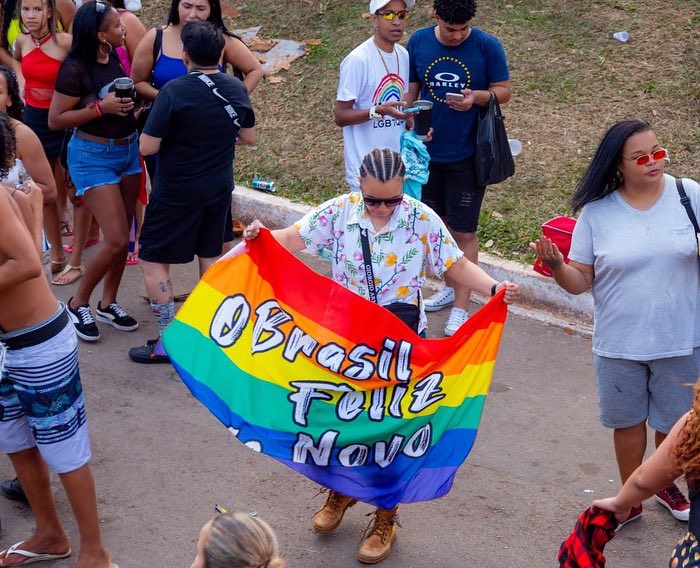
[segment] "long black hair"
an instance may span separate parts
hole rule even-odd
[[[103,30],[104,23],[113,9],[112,4],[106,0],[96,0],[83,4],[78,10],[73,21],[72,42],[68,55],[64,61],[73,60],[83,64],[96,89],[100,87],[97,75],[97,53],[99,46],[98,32]],[[116,55],[112,49],[109,56],[116,58]]]
[[[616,190],[622,185],[623,180],[618,168],[622,155],[623,148],[628,138],[638,133],[651,130],[651,126],[646,121],[639,119],[625,119],[613,125],[603,136],[600,141],[597,149],[586,171],[577,186],[571,200],[573,211],[576,212],[582,208],[588,203],[602,198]]]
[[[243,40],[237,35],[229,30],[226,26],[223,20],[220,0],[207,0],[210,6],[210,14],[207,20],[221,30],[223,34],[234,38],[242,42]],[[172,0],[167,23],[170,25],[178,25],[180,22],[178,7],[181,0]],[[244,76],[241,70],[232,65],[233,75],[242,80]],[[227,64],[224,62],[224,72],[226,72]]]
[[[16,15],[17,7],[17,0],[4,0],[0,6],[0,10],[2,22],[2,27],[0,31],[0,47],[7,49],[13,47],[9,45],[8,35],[11,24]]]
[[[213,24],[223,32],[223,33],[232,37],[238,37],[230,31],[223,22],[221,5],[220,0],[207,0],[210,6],[210,14],[207,20]],[[180,20],[178,11],[178,7],[181,0],[172,0],[167,23],[169,24],[176,25],[180,24]]]
[[[0,64],[0,72],[5,78],[7,86],[9,101],[10,102],[5,113],[12,118],[19,121],[23,121],[23,115],[24,103],[19,95],[19,90],[17,78],[13,70],[3,64]]]
[[[0,179],[4,179],[8,174],[9,170],[14,166],[16,155],[16,141],[15,132],[8,115],[4,113],[0,113]]]

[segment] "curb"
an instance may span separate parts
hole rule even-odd
[[[479,265],[498,281],[507,279],[522,286],[521,301],[510,309],[514,313],[562,328],[567,331],[586,336],[592,335],[593,306],[592,298],[589,292],[576,296],[567,293],[554,283],[552,279],[535,273],[531,267],[481,252],[479,252]],[[246,223],[258,218],[268,228],[282,228],[291,225],[314,207],[297,203],[270,193],[236,185],[232,200],[232,209],[234,217]],[[436,290],[442,286],[441,281],[429,279],[425,286]],[[475,295],[475,302],[484,303],[486,298]]]

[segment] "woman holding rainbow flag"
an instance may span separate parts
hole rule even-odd
[[[424,337],[426,326],[420,291],[425,279],[424,267],[428,266],[439,279],[447,274],[459,283],[486,295],[493,295],[501,289],[505,289],[504,302],[510,303],[517,299],[520,287],[508,281],[498,282],[476,265],[465,258],[442,221],[428,206],[403,194],[405,167],[398,153],[387,149],[376,149],[365,156],[360,167],[360,191],[342,195],[325,202],[292,226],[271,233],[290,252],[331,250],[333,278],[348,289],[387,308]],[[378,508],[358,553],[358,561],[367,564],[376,564],[389,556],[396,537],[397,506],[390,510]],[[328,492],[327,502],[313,517],[314,532],[328,535],[339,526],[346,510],[355,504],[356,500],[332,490],[324,490]],[[256,238],[262,225],[257,219],[246,228],[243,237],[249,240]]]

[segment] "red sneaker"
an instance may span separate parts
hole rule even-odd
[[[618,531],[624,526],[632,522],[641,518],[642,512],[643,510],[642,505],[632,508],[627,518],[622,522],[618,526],[616,530]]]
[[[656,494],[656,500],[666,508],[668,509],[674,518],[680,521],[689,521],[690,504],[684,495],[674,483],[670,485]]]

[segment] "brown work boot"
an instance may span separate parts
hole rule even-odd
[[[323,534],[328,534],[334,531],[340,524],[346,510],[357,502],[354,498],[347,497],[337,492],[323,488],[320,493],[328,492],[328,497],[324,506],[313,516],[313,528],[316,533]]]
[[[401,525],[398,522],[397,512],[398,506],[393,509],[389,510],[379,508],[374,512],[375,517],[370,523],[363,537],[363,541],[358,553],[357,559],[364,564],[375,564],[380,562],[387,558],[391,552],[392,546],[396,538],[396,527]]]

